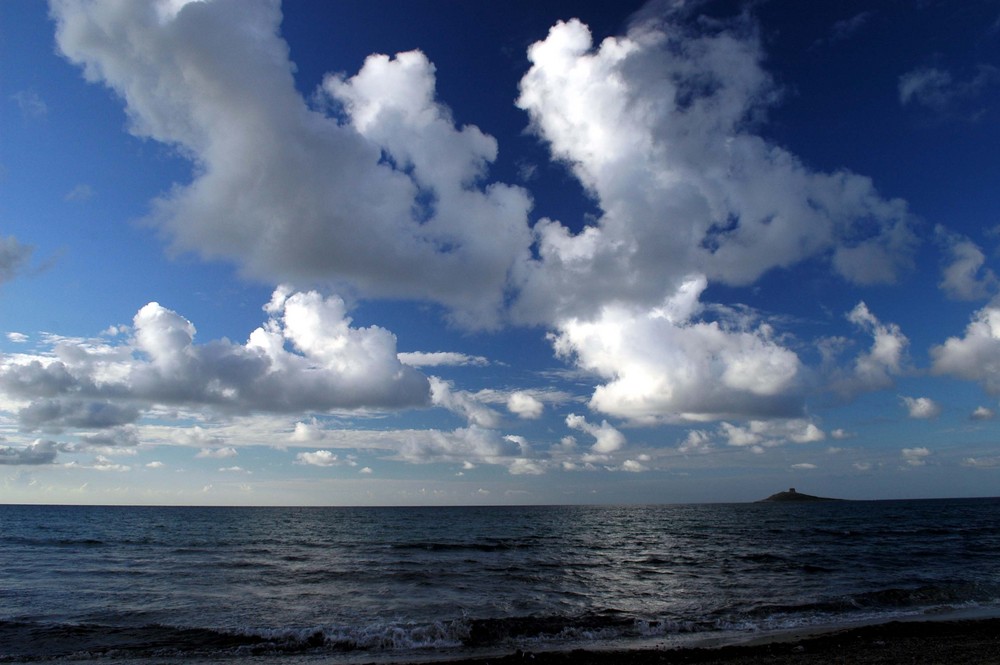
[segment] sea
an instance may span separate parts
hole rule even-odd
[[[336,508],[0,506],[0,662],[163,663],[377,663],[459,659],[525,651],[679,646],[765,636],[783,631],[901,619],[948,617],[964,611],[1000,615],[1000,498],[946,500],[626,506]]]

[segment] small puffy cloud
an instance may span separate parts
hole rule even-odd
[[[369,475],[373,474],[373,472],[372,468],[366,466],[362,468],[357,472],[364,475]]]
[[[531,394],[523,391],[518,391],[510,394],[507,400],[507,407],[509,411],[524,419],[535,419],[540,418],[544,410],[544,403]]]
[[[568,427],[587,433],[594,437],[596,441],[591,448],[595,453],[606,454],[621,450],[626,444],[626,439],[622,434],[605,420],[599,425],[589,423],[584,416],[569,414],[565,421]]]
[[[234,447],[211,448],[203,448],[196,454],[196,458],[221,459],[226,459],[238,456],[238,451]]]
[[[986,298],[996,290],[997,278],[993,271],[984,267],[986,258],[981,249],[972,241],[962,236],[945,231],[942,227],[938,227],[937,232],[950,261],[943,269],[943,277],[939,287],[951,298],[958,300],[974,300]]]
[[[293,432],[289,438],[291,442],[302,443],[322,441],[326,437],[326,433],[316,420],[317,419],[313,419],[309,422],[296,422]]]
[[[978,406],[970,415],[970,419],[983,421],[994,419],[996,414],[994,410],[984,406]]]
[[[791,468],[797,470],[812,470],[818,468],[816,464],[810,463],[797,463],[791,465]]]
[[[466,391],[455,390],[452,383],[436,377],[430,377],[431,403],[449,410],[465,417],[471,425],[486,428],[493,428],[498,426],[501,420],[500,414],[487,406],[473,394]]]
[[[103,472],[126,472],[131,470],[130,466],[118,463],[102,455],[98,455],[90,465],[80,464],[79,466]]]
[[[33,246],[22,244],[13,236],[0,237],[0,284],[11,281],[25,269],[35,249]]]
[[[638,473],[647,471],[649,469],[641,462],[636,460],[628,459],[622,463],[622,470],[631,473]]]
[[[720,434],[730,446],[747,447],[759,451],[765,448],[791,443],[812,443],[825,440],[826,434],[811,421],[804,419],[789,419],[772,421],[752,420],[745,425],[741,426],[726,422],[721,423],[719,429]]]
[[[690,430],[684,440],[678,447],[679,452],[683,453],[708,452],[711,448],[711,435],[707,432],[703,430]]]
[[[454,352],[401,352],[396,355],[402,363],[414,367],[462,366],[489,366],[489,360],[481,356],[475,356]]]
[[[29,339],[28,335],[18,332],[9,332],[5,335],[9,341],[16,344],[22,344],[26,343]]]
[[[304,452],[296,454],[296,463],[317,466],[327,467],[339,464],[338,455],[328,450],[318,450],[313,452]]]
[[[906,463],[911,466],[923,466],[926,462],[926,458],[932,454],[928,448],[924,447],[917,447],[913,448],[905,448],[901,450],[901,455]]]
[[[839,428],[832,430],[830,434],[833,439],[838,440],[843,440],[853,438],[855,434],[846,430],[842,428]]]
[[[243,473],[250,474],[251,472],[239,466],[232,466],[230,467],[223,467],[219,468],[219,471],[225,473]]]
[[[900,396],[901,401],[906,408],[908,412],[909,417],[915,419],[933,419],[940,415],[942,410],[939,404],[930,398],[924,397],[919,397],[915,398],[906,396]]]
[[[932,347],[930,353],[933,360],[932,373],[939,375],[949,375],[961,379],[979,382],[988,393],[995,395],[1000,393],[1000,303],[994,302],[974,313],[971,321],[966,328],[964,337],[949,337],[943,345]]]
[[[145,467],[151,469],[160,469],[165,467],[165,464],[161,461],[152,461],[146,464]]]
[[[894,383],[894,378],[906,370],[908,339],[895,323],[884,324],[870,311],[864,302],[859,302],[847,316],[848,320],[873,337],[873,344],[867,352],[860,353],[854,361],[851,374],[837,377],[833,383],[834,389],[842,393],[852,394],[861,391],[879,390],[891,387]]]

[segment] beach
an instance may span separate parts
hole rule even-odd
[[[807,665],[845,664],[860,665],[914,663],[959,663],[1000,664],[1000,618],[978,620],[893,622],[859,627],[799,638],[717,647],[662,648],[620,651],[576,650],[565,652],[519,652],[498,658],[488,658],[460,661],[469,665],[509,665],[528,662],[538,665],[639,665],[686,663],[705,665],[739,664],[744,665]]]

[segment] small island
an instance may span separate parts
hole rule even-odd
[[[820,502],[839,501],[840,499],[821,497],[811,495],[798,492],[794,487],[788,490],[774,494],[758,502]]]

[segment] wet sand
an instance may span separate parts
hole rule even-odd
[[[647,649],[619,651],[520,652],[500,657],[452,661],[448,665],[459,663],[473,665],[507,665],[531,663],[535,665],[633,665],[676,664],[725,665],[746,664],[750,665],[901,664],[963,664],[1000,665],[1000,619],[988,619],[952,621],[918,621],[896,622],[853,628],[800,639],[783,639],[766,643],[716,647]]]

